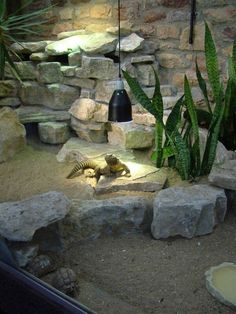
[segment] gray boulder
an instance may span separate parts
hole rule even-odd
[[[152,146],[154,141],[154,129],[150,127],[146,126],[138,125],[132,122],[131,123],[123,124],[115,123],[111,124],[111,128],[109,132],[108,133],[108,142],[112,145],[114,145],[122,147],[126,149],[140,149],[147,148]]]
[[[213,167],[208,178],[209,182],[214,185],[222,188],[236,191],[236,159],[232,160],[227,160],[222,164],[217,165],[213,166]]]
[[[121,51],[128,52],[132,52],[136,51],[140,49],[142,49],[144,43],[144,39],[137,35],[138,34],[133,33],[132,34],[126,37],[121,39],[120,48]],[[118,51],[118,46],[117,49]]]
[[[70,119],[70,115],[68,111],[64,110],[54,110],[41,106],[21,106],[15,110],[17,112],[20,122],[26,124],[24,123],[39,122],[44,122],[63,121],[69,121]]]
[[[42,62],[37,65],[38,73],[38,80],[39,82],[48,84],[51,83],[58,83],[62,81],[63,77],[63,75],[61,71],[61,66],[59,62]]]
[[[15,111],[7,107],[3,107],[5,108],[0,109],[0,162],[6,161],[12,157],[18,152],[24,148],[26,144],[26,133],[24,125],[20,123]]]
[[[92,33],[94,34],[87,35],[88,40],[82,42],[80,45],[81,50],[89,54],[105,54],[110,52],[115,51],[117,42],[118,41],[117,37],[107,33]]]
[[[34,235],[35,231],[43,227],[45,227],[59,220],[63,219],[70,209],[70,201],[64,194],[59,192],[52,191],[46,193],[28,198],[21,201],[11,202],[5,202],[0,204],[0,235],[9,240],[14,241],[30,241]]]
[[[69,109],[74,101],[79,97],[80,93],[78,88],[57,83],[51,84],[46,85],[46,86],[38,84],[39,83],[27,81],[21,88],[20,93],[20,97],[22,102],[26,105],[43,105],[49,108],[56,110],[62,110]]]
[[[175,187],[164,189],[158,193],[154,201],[153,216],[153,220],[151,228],[153,237],[157,239],[180,235],[187,238],[191,238],[195,236],[204,235],[212,232],[215,225],[221,222],[223,222],[227,208],[227,199],[224,190],[206,185],[196,185],[189,187]]]
[[[103,200],[73,201],[72,210],[66,219],[64,219],[63,223],[67,228],[65,229],[70,229],[73,234],[76,233],[76,239],[96,238],[103,234],[119,231],[121,232],[135,230],[135,229],[144,230],[150,226],[151,220],[152,205],[150,201],[142,197],[132,196],[134,197],[119,197]]]
[[[64,143],[68,140],[70,136],[70,132],[68,124],[64,122],[42,122],[38,124],[38,128],[40,140],[45,143],[52,144],[59,144]]]
[[[48,42],[46,41],[39,41],[35,42],[28,42],[14,43],[11,45],[11,49],[15,51],[17,53],[29,54],[37,52],[43,52],[45,48],[48,44]]]

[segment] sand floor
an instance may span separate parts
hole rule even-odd
[[[227,216],[225,222],[217,227],[212,234],[188,240],[181,238],[171,239],[167,241],[154,240],[149,234],[132,234],[105,236],[95,241],[89,240],[81,242],[76,241],[68,246],[63,254],[64,261],[78,273],[80,288],[80,294],[78,300],[98,313],[109,314],[137,313],[148,314],[154,313],[161,314],[227,314],[236,312],[221,304],[208,293],[205,287],[204,272],[210,267],[226,261],[236,263],[236,214],[231,212]],[[77,180],[65,180],[66,176],[71,169],[72,165],[58,163],[55,156],[60,146],[53,147],[46,145],[29,145],[25,150],[18,154],[10,161],[0,164],[0,202],[26,198],[32,195],[54,190],[63,192],[70,198],[92,199],[94,192],[83,183]]]

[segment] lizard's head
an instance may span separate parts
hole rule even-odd
[[[119,160],[115,155],[111,154],[106,154],[105,158],[105,162],[106,161],[108,165],[116,165]]]

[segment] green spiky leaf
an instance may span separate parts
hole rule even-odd
[[[206,22],[205,24],[205,49],[206,65],[209,81],[210,82],[214,97],[215,101],[219,94],[220,86],[220,78],[218,62],[217,54],[214,41],[210,30]]]
[[[189,179],[190,167],[190,154],[188,149],[186,145],[186,142],[182,139],[181,135],[177,132],[175,137],[175,141],[176,155],[175,153],[176,161],[176,166],[179,173],[182,179],[183,180],[187,180]]]
[[[198,65],[197,60],[197,58],[195,63],[196,65],[196,73],[198,81],[199,86],[202,92],[207,105],[207,107],[210,113],[212,113],[212,112],[208,96],[207,87],[205,79],[203,78],[199,68]]]
[[[129,86],[137,101],[148,111],[155,117],[157,117],[158,113],[157,114],[156,108],[153,107],[151,101],[141,87],[139,83],[136,78],[131,77],[127,71],[122,71],[125,78]]]

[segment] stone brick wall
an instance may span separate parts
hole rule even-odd
[[[232,48],[232,43],[233,39],[236,35],[236,0],[197,0],[197,18],[194,33],[194,45],[188,45],[190,10],[190,0],[131,0],[129,1],[121,0],[121,17],[123,29],[126,34],[134,32],[149,41],[154,43],[156,47],[155,56],[160,65],[160,76],[163,84],[169,83],[176,85],[181,89],[183,82],[183,76],[186,72],[192,84],[196,82],[194,60],[197,55],[202,69],[205,70],[203,54],[204,42],[204,20],[208,21],[214,34],[223,71],[226,66],[226,58],[229,54]],[[82,29],[88,32],[104,32],[109,28],[117,25],[117,0],[62,0],[58,1],[50,1],[57,4],[53,11],[52,25],[46,26],[50,28],[51,36],[54,36],[61,32]],[[37,0],[38,5],[44,3],[48,3],[48,0]]]

